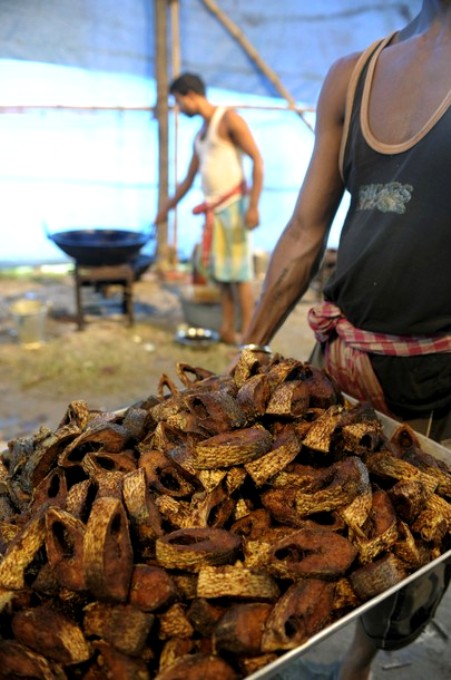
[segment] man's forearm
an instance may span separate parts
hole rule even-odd
[[[248,328],[243,337],[243,343],[253,343],[264,345],[269,344],[306,290],[309,282],[309,277],[305,277],[305,282],[302,284],[296,275],[296,279],[290,275],[288,270],[282,270],[275,281],[270,282],[263,291],[261,297],[257,303],[253,316]]]
[[[177,185],[176,189],[173,196],[168,199],[168,204],[170,205],[169,210],[175,208],[178,203],[188,192],[191,186],[191,182],[185,180]]]
[[[268,344],[272,339],[308,288],[312,277],[316,270],[322,249],[322,239],[318,238],[299,239],[303,242],[303,247],[296,240],[296,229],[291,227],[282,237],[272,256],[264,282],[261,295],[248,328],[243,337],[243,344],[254,343],[262,345]]]
[[[263,185],[263,164],[261,160],[258,160],[253,163],[252,176],[252,184],[249,191],[249,205],[257,209]]]

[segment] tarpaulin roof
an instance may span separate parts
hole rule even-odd
[[[158,171],[158,119],[147,111],[156,103],[155,28],[157,11],[162,9],[167,18],[168,78],[173,74],[171,59],[179,47],[181,69],[200,73],[205,78],[212,101],[238,107],[250,125],[265,162],[265,181],[260,203],[261,227],[252,234],[255,249],[271,250],[291,214],[313,147],[313,132],[279,100],[280,93],[210,8],[221,11],[255,50],[261,61],[273,71],[298,107],[315,107],[322,81],[331,63],[342,55],[362,49],[372,41],[404,25],[420,8],[421,0],[392,1],[348,0],[93,0],[0,0],[0,123],[2,134],[0,223],[8,227],[9,238],[2,245],[0,262],[53,261],[63,255],[46,236],[47,229],[106,227],[146,228],[155,214],[162,184]],[[189,256],[199,237],[203,222],[192,214],[192,207],[202,198],[197,179],[192,191],[171,216],[169,226],[172,241],[182,256]],[[169,147],[170,191],[187,166],[199,120],[170,116],[172,128]],[[329,235],[332,246],[338,239],[346,204],[344,200]],[[313,124],[315,114],[307,113],[306,118]]]
[[[352,0],[268,0],[217,0],[216,5],[243,34],[297,102],[314,107],[324,77],[330,64],[342,55],[361,49],[370,42],[404,25],[420,8],[421,0],[396,1]],[[100,71],[110,71],[143,77],[153,78],[155,73],[155,4],[159,0],[22,0],[0,0],[0,58],[45,62]],[[175,3],[179,9],[179,42],[181,57],[181,68],[202,74],[209,86],[258,95],[280,96],[273,85],[262,74],[248,55],[202,0],[168,0],[168,8]]]

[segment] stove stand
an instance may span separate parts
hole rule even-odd
[[[76,313],[78,329],[83,330],[85,326],[85,322],[82,303],[82,286],[90,285],[99,288],[106,285],[119,285],[123,287],[123,312],[128,318],[128,322],[131,327],[134,323],[133,298],[133,283],[136,278],[136,273],[134,268],[131,263],[107,266],[93,266],[81,265],[76,263],[74,273],[75,278],[76,308]]]

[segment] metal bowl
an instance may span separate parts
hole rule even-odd
[[[196,327],[189,327],[185,328],[179,328],[175,335],[175,341],[186,346],[190,346],[196,348],[209,346],[219,341],[219,333],[214,330]]]
[[[64,253],[76,260],[78,264],[89,266],[116,265],[125,263],[137,255],[140,250],[154,234],[150,233],[137,232],[120,229],[74,229],[48,234],[48,238],[53,241]]]

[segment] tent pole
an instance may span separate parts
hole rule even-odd
[[[180,0],[169,0],[170,6],[171,28],[172,68],[172,77],[176,77],[180,74],[181,64],[180,35]]]
[[[257,51],[244,34],[238,27],[217,5],[213,0],[202,0],[207,9],[212,13],[237,41],[246,53],[254,62],[260,70],[272,83],[281,96],[287,101],[300,117],[308,128],[313,131],[311,124],[307,121],[302,112],[297,109],[296,103],[293,97],[285,87],[271,67],[263,60]]]
[[[171,34],[171,40],[172,78],[176,77],[180,74],[181,66],[180,39],[180,0],[169,0],[170,6]],[[173,114],[175,124],[174,155],[174,184],[177,185],[178,181],[178,176],[177,172],[178,166],[178,142],[179,124],[178,116],[179,114],[178,107],[175,107]],[[174,251],[174,257],[177,258],[178,238],[178,223],[177,206],[173,212],[172,246]]]
[[[168,70],[167,57],[167,0],[154,0],[155,26],[156,65],[155,70],[155,75],[157,90],[157,102],[155,111],[158,125],[158,207],[160,208],[168,193],[168,124],[168,79],[167,74]],[[168,227],[167,221],[159,225],[157,232],[157,262],[163,269],[167,268],[169,255],[168,250]]]

